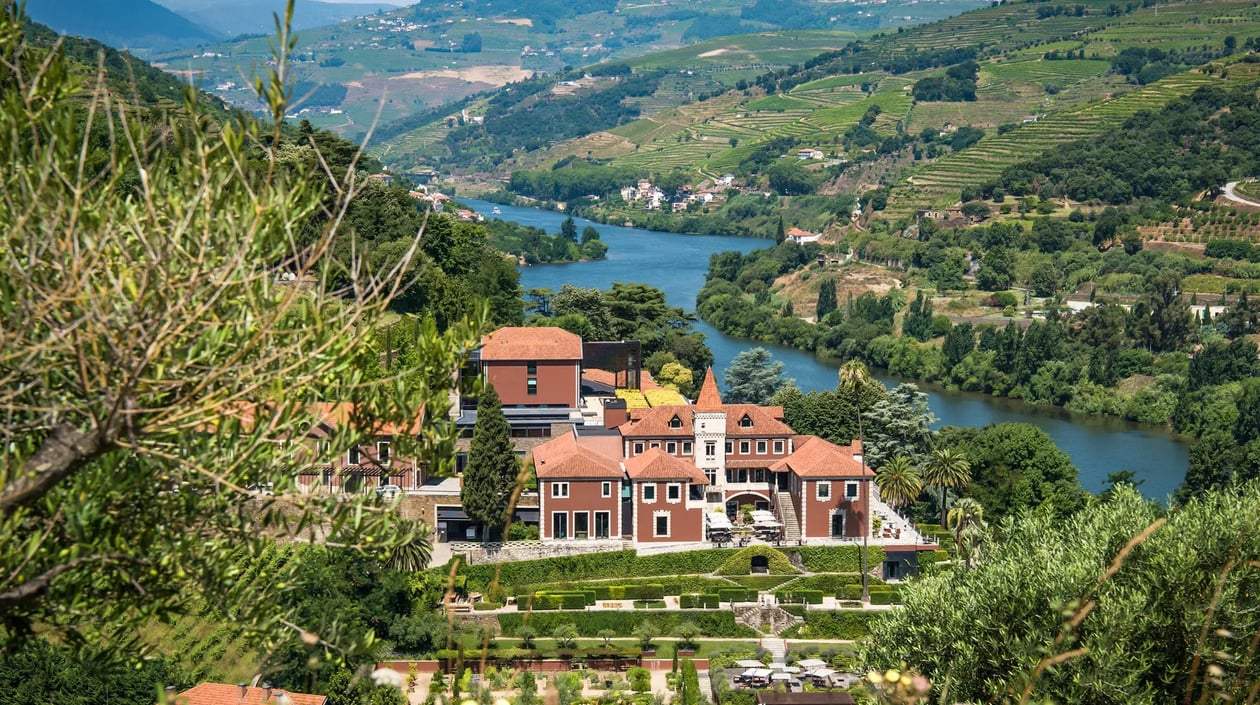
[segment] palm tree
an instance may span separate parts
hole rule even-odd
[[[918,471],[908,456],[896,456],[883,465],[875,474],[875,480],[880,490],[880,495],[885,502],[895,509],[908,505],[918,497],[924,487]]]
[[[963,454],[953,448],[934,448],[920,470],[924,483],[941,488],[941,524],[945,525],[947,517],[946,494],[947,489],[961,489],[971,482],[970,463]]]
[[[866,487],[867,507],[865,514],[865,526],[863,532],[863,546],[860,558],[862,587],[862,602],[869,602],[869,589],[866,562],[869,536],[871,532],[870,501],[870,490],[869,481],[866,476],[864,459],[866,452],[863,436],[862,423],[861,392],[870,381],[870,376],[865,364],[856,360],[849,360],[840,367],[838,373],[838,390],[850,396],[857,413],[858,434],[860,451],[861,473],[863,481],[868,483]]]
[[[947,518],[947,528],[954,532],[956,549],[958,555],[964,559],[965,566],[968,570],[972,566],[973,550],[982,538],[986,525],[983,518],[983,507],[975,499],[965,497],[958,500],[948,513]]]

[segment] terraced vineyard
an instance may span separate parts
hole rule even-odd
[[[980,185],[997,177],[1003,169],[1036,156],[1057,145],[1089,138],[1120,125],[1125,119],[1142,110],[1157,110],[1175,98],[1188,94],[1200,86],[1227,83],[1240,83],[1255,77],[1255,65],[1241,64],[1231,69],[1228,80],[1196,71],[1178,74],[1112,99],[1060,111],[1006,134],[987,137],[974,147],[945,157],[920,169],[895,188],[885,217],[895,220],[912,214],[917,210],[957,203],[961,187]]]

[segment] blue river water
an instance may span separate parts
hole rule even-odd
[[[919,383],[929,397],[929,405],[939,425],[980,426],[1003,422],[1029,423],[1043,429],[1079,468],[1082,485],[1091,492],[1101,491],[1110,472],[1130,470],[1142,481],[1141,492],[1154,499],[1163,500],[1183,481],[1187,464],[1187,443],[1162,429],[1106,417],[1072,414],[1060,408],[1036,406],[1014,400],[942,389]],[[578,219],[579,228],[593,224],[609,247],[607,259],[591,262],[521,267],[522,286],[558,288],[565,284],[606,289],[614,282],[643,282],[664,290],[668,303],[692,311],[712,253],[734,249],[744,253],[769,245],[765,240],[666,233],[602,224]],[[705,334],[715,357],[715,370],[719,375],[739,352],[757,345],[768,348],[802,390],[835,388],[839,361],[816,358],[812,353],[747,341],[721,334],[703,321],[697,321],[696,328]],[[557,233],[564,214],[529,208],[498,206],[502,214],[492,215],[495,204],[483,201],[460,199],[488,218],[497,217]],[[879,378],[890,386],[900,381],[884,375]]]

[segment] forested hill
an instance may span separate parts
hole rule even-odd
[[[213,32],[150,0],[27,0],[25,9],[30,17],[60,33],[93,38],[115,47],[136,50],[159,50],[214,41],[221,38]]]

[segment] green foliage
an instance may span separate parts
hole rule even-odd
[[[626,575],[657,576],[674,576],[683,574],[712,572],[736,552],[732,549],[709,549],[697,551],[638,556],[632,551],[617,551],[501,564],[461,565],[460,574],[466,576],[469,591],[486,592],[493,581],[504,587],[547,584],[558,579],[573,581],[620,577]],[[442,573],[446,569],[438,568],[436,572]]]
[[[972,481],[963,492],[964,496],[976,498],[984,507],[986,517],[993,519],[1012,515],[1023,509],[1044,508],[1057,516],[1066,517],[1083,506],[1085,494],[1080,485],[1077,471],[1066,454],[1059,450],[1042,430],[1027,424],[1002,423],[979,429],[950,428],[942,431],[938,440],[941,446],[954,448],[966,457],[971,467]]]
[[[680,609],[717,609],[720,605],[721,597],[716,594],[701,594],[687,593],[679,596],[680,604]]]
[[[764,348],[756,347],[737,354],[723,374],[727,389],[723,394],[723,402],[734,404],[742,403],[764,405],[771,399],[778,390],[791,381],[783,377],[783,363],[778,361],[772,362],[770,353]]]
[[[639,693],[645,693],[651,691],[651,673],[646,668],[638,667],[631,667],[627,673],[627,677],[629,681],[631,689]]]
[[[790,549],[799,555],[802,562],[807,570],[816,573],[858,573],[861,569],[861,546],[803,546]],[[885,550],[879,546],[868,546],[865,564],[867,568],[882,564],[885,558]],[[811,578],[805,577],[801,581],[807,581]]]
[[[751,571],[751,559],[755,556],[768,558],[769,573],[778,575],[799,573],[784,553],[774,548],[767,546],[749,546],[736,552],[713,571],[718,575],[748,575]]]
[[[1107,502],[1095,504],[1064,520],[1044,514],[1028,514],[1004,527],[1005,540],[993,546],[973,570],[919,579],[902,589],[904,608],[888,612],[872,626],[872,639],[864,646],[863,661],[874,669],[904,663],[930,678],[938,689],[949,672],[950,697],[973,702],[989,701],[1030,684],[1033,698],[1060,702],[1163,703],[1215,693],[1230,697],[1251,687],[1255,676],[1241,677],[1235,658],[1212,657],[1200,662],[1204,654],[1241,654],[1258,627],[1255,592],[1243,587],[1256,578],[1253,562],[1260,554],[1256,521],[1260,513],[1260,492],[1253,483],[1234,492],[1215,492],[1170,513],[1161,527],[1159,510],[1130,488],[1118,488]],[[1033,667],[1042,660],[1077,648],[1089,654],[1066,658],[1034,679]],[[1124,545],[1149,530],[1133,551]],[[1202,671],[1210,662],[1218,672],[1210,678]]]
[[[498,394],[493,385],[485,383],[479,392],[477,416],[470,447],[468,463],[464,471],[461,489],[461,503],[468,516],[483,527],[485,538],[500,536],[507,521],[508,501],[517,483],[520,467],[510,436],[510,428],[502,410]]]
[[[53,701],[70,705],[87,705],[100,702],[103,695],[107,694],[112,702],[154,702],[165,686],[175,685],[180,691],[196,683],[164,657],[146,659],[133,668],[120,665],[110,667],[108,657],[101,658],[92,653],[76,654],[64,646],[59,646],[38,638],[0,659],[0,686],[5,694],[4,701],[16,705],[40,705]]]
[[[869,625],[880,613],[848,610],[840,611],[809,611],[804,615],[805,622],[800,629],[799,638],[838,639],[848,639],[855,640],[865,638],[869,632]]]
[[[697,625],[707,637],[740,637],[754,634],[746,627],[735,623],[732,613],[725,611],[703,612],[691,611],[684,613],[666,610],[662,611],[605,611],[545,613],[513,613],[497,615],[503,633],[507,636],[515,636],[526,620],[535,633],[550,633],[560,624],[573,623],[582,636],[594,636],[606,629],[614,632],[619,637],[635,636],[634,631],[645,622],[659,630],[655,635],[673,632],[681,622],[691,622]]]

